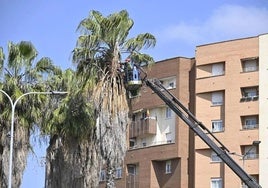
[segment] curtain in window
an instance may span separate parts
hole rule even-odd
[[[219,132],[223,130],[222,121],[220,120],[216,121],[212,121],[212,132]]]
[[[223,63],[219,63],[217,64],[213,64],[212,67],[212,76],[221,75],[225,74],[224,73],[224,64]]]

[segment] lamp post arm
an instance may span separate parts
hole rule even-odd
[[[13,106],[13,102],[11,98],[4,90],[0,89],[0,92],[4,94],[9,100],[11,104],[11,106]]]

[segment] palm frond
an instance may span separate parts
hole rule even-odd
[[[30,63],[29,64],[37,57],[38,53],[34,46],[31,42],[26,41],[22,41],[18,44],[18,48],[22,58],[25,60],[26,60]]]
[[[51,59],[47,57],[44,57],[42,58],[37,62],[36,67],[36,71],[43,73],[44,72],[46,73],[61,74],[61,69],[57,67],[53,64]]]
[[[156,38],[152,35],[148,33],[144,33],[146,34],[140,34],[137,36],[128,40],[125,44],[124,47],[126,50],[131,52],[136,51],[140,51],[142,49],[147,49],[151,47],[154,47],[156,43]]]
[[[4,65],[5,56],[4,51],[2,47],[0,47],[0,73],[2,73]]]

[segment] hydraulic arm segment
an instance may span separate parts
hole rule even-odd
[[[143,80],[149,88],[150,87],[176,114],[202,139],[222,160],[222,161],[230,167],[234,173],[236,173],[240,178],[248,187],[253,188],[261,188],[261,186],[257,183],[255,179],[248,174],[230,157],[228,149],[198,120],[196,118],[182,103],[171,93],[161,84],[159,80],[149,80],[145,77]]]

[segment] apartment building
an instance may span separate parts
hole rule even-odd
[[[141,89],[140,94],[132,99],[132,122],[129,128],[129,148],[125,160],[125,167],[121,176],[123,176],[116,181],[117,187],[136,188],[178,188],[193,187],[193,171],[188,169],[193,169],[194,165],[193,151],[193,142],[188,141],[191,139],[193,141],[193,134],[189,129],[159,97],[148,87],[144,85]],[[194,63],[193,59],[178,57],[158,62],[145,71],[148,73],[148,78],[158,78],[166,88],[181,100],[187,107],[191,108],[194,106],[189,106],[190,99],[194,100],[194,87],[190,87],[190,83],[194,83],[194,79],[190,82],[190,78],[194,78],[194,71],[193,67]]]
[[[263,35],[196,46],[196,58],[190,58],[178,57],[160,61],[147,70],[148,78],[156,78],[186,106],[196,115],[197,119],[203,123],[215,136],[222,143],[229,149],[229,155],[249,174],[256,179],[262,187],[268,187],[268,173],[267,169],[268,163],[268,77],[268,33]],[[121,188],[231,188],[246,187],[236,174],[197,136],[185,125],[149,87],[143,86],[138,96],[132,98],[132,122],[128,129],[129,147],[124,162],[124,166],[117,169],[116,182],[116,187]],[[102,180],[105,181],[105,175]]]
[[[230,154],[243,169],[260,183],[264,187],[268,187],[267,175],[268,157],[267,140],[268,132],[268,70],[268,34],[254,37],[240,39],[202,45],[196,47],[196,87],[195,91],[196,95],[196,116],[223,144],[230,150]],[[195,141],[195,188],[202,188],[206,187],[217,188],[242,187],[244,185],[234,172],[226,165],[221,160],[201,139],[196,136]]]

